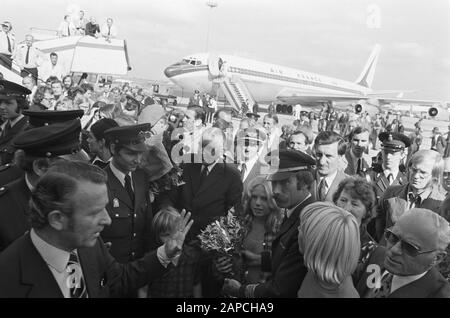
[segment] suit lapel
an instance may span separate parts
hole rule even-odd
[[[105,169],[108,175],[108,189],[110,193],[110,201],[116,199],[116,198],[121,201],[131,209],[133,209],[133,206],[131,200],[128,195],[128,194],[125,189],[117,178],[114,174],[110,168],[109,164]],[[110,204],[114,204],[111,201]]]
[[[87,290],[89,298],[93,298],[98,297],[98,293],[99,287],[97,284],[99,284],[101,280],[100,280],[97,263],[93,261],[97,259],[88,253],[91,249],[79,248],[78,251],[78,255],[82,269],[83,275]],[[96,243],[99,244],[99,242]]]
[[[144,174],[139,174],[135,172],[132,173],[132,178],[134,193],[135,197],[134,204],[134,211],[137,211],[139,206],[145,199],[145,189],[142,188],[143,181],[142,183],[141,177]]]
[[[27,297],[34,298],[62,298],[63,295],[53,275],[45,262],[31,241],[29,232],[22,240],[23,245],[19,252],[20,254],[20,262],[22,283],[31,287]]]
[[[325,201],[332,201],[332,196],[336,190],[339,184],[342,180],[344,178],[344,174],[343,172],[339,170],[331,185],[330,185],[325,198]]]

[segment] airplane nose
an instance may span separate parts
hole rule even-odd
[[[168,67],[164,70],[164,74],[169,78],[173,77],[174,76],[178,73],[179,69],[179,67],[174,65],[172,65]]]

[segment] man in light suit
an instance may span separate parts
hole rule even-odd
[[[357,289],[361,297],[373,298],[450,298],[450,283],[437,271],[436,266],[446,257],[446,250],[450,242],[450,225],[445,219],[434,212],[426,209],[414,208],[402,216],[392,228],[386,229],[385,236],[387,243],[386,248],[381,246],[374,251],[368,261],[365,273],[357,284]]]
[[[223,289],[226,294],[236,297],[255,298],[266,298],[281,297],[295,298],[306,274],[307,270],[303,263],[303,255],[299,253],[298,236],[298,230],[301,211],[308,205],[314,202],[310,192],[313,181],[313,166],[315,162],[313,158],[306,154],[295,150],[279,150],[279,166],[268,178],[272,183],[274,198],[278,206],[284,210],[284,220],[272,244],[271,267],[271,278],[264,283],[256,284],[243,284],[233,279],[226,279]]]
[[[181,212],[182,220],[177,231],[170,234],[169,241],[154,251],[146,254],[143,258],[127,264],[120,264],[112,257],[100,237],[102,229],[112,223],[105,208],[108,202],[108,194],[106,184],[106,173],[96,166],[83,162],[73,162],[62,160],[53,165],[39,181],[32,193],[30,214],[32,226],[31,231],[18,239],[0,254],[0,298],[77,298],[118,297],[132,293],[164,273],[169,263],[176,263],[187,232],[192,224],[189,220],[190,213]]]
[[[337,189],[340,182],[348,176],[340,168],[342,157],[345,152],[345,143],[340,135],[333,131],[324,131],[319,133],[314,142],[313,151],[316,161],[316,167],[315,181],[312,188],[312,196],[317,201],[326,201],[333,202],[332,198],[334,193]]]

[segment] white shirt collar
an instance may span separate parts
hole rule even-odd
[[[288,218],[292,215],[293,211],[300,205],[306,201],[307,199],[311,197],[311,196],[310,192],[307,197],[295,206],[292,208],[286,211],[288,212],[286,212],[287,218]]]
[[[427,272],[425,272],[423,273],[418,275],[406,276],[401,276],[393,275],[390,294],[391,293],[392,293],[396,290],[419,279],[423,277]]]
[[[21,120],[21,119],[25,116],[21,114],[13,120],[10,120],[10,123],[11,127],[12,127]]]
[[[123,187],[124,186],[125,188],[125,174],[121,171],[114,165],[114,161],[112,159],[110,162],[110,167],[112,172],[121,183]],[[131,172],[129,173],[131,180],[131,181],[133,180],[132,178],[132,174]],[[132,185],[133,183],[131,182],[131,183]]]
[[[33,191],[34,189],[34,188],[28,178],[27,174],[25,174],[25,180],[26,184],[30,191]]]
[[[396,180],[397,176],[398,176],[399,170],[395,171],[390,170],[386,169],[385,170],[383,166],[383,173],[388,180],[389,173],[390,174],[394,175],[393,176],[393,180]]]
[[[30,232],[30,237],[33,244],[36,248],[44,260],[50,267],[54,268],[57,272],[62,273],[64,272],[67,266],[70,257],[70,253],[66,251],[60,249],[48,243],[39,237],[32,228]]]

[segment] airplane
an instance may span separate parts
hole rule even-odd
[[[187,56],[180,61],[167,67],[164,71],[165,75],[175,84],[182,88],[184,93],[192,93],[196,90],[216,95],[221,91],[232,107],[239,111],[243,102],[248,100],[250,107],[256,102],[265,104],[273,102],[278,103],[276,112],[287,113],[292,112],[292,105],[299,103],[304,106],[320,106],[330,103],[336,106],[347,107],[352,102],[356,112],[367,112],[372,115],[379,113],[383,109],[390,109],[400,103],[415,104],[430,107],[430,117],[434,117],[439,113],[448,119],[447,104],[439,101],[404,99],[400,93],[395,99],[384,96],[389,94],[398,93],[398,91],[375,91],[371,88],[373,81],[381,46],[376,44],[359,77],[353,82],[277,65],[257,61],[230,55],[218,55],[211,53],[200,53]]]

